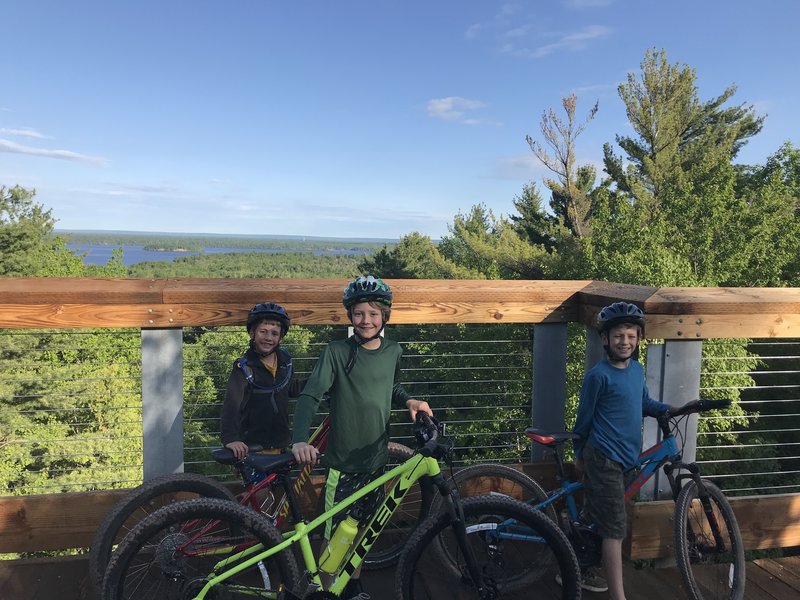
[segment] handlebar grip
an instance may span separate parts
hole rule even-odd
[[[418,412],[416,416],[416,424],[418,428],[417,437],[420,444],[420,453],[426,456],[430,456],[434,451],[438,445],[439,427],[437,420],[422,412]]]
[[[710,399],[698,399],[698,411],[702,411],[715,410],[729,407],[733,402],[729,399],[722,399],[718,400]]]
[[[723,399],[719,400],[709,399],[698,399],[688,403],[674,411],[670,411],[669,416],[674,417],[714,410],[722,409],[730,406],[733,402],[729,399]]]

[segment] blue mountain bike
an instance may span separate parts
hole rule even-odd
[[[745,581],[745,561],[742,537],[730,503],[718,486],[702,477],[698,464],[683,462],[677,436],[685,437],[687,415],[723,408],[731,405],[729,400],[697,400],[657,419],[663,440],[641,453],[635,466],[629,473],[629,483],[626,488],[626,501],[630,501],[659,468],[664,470],[675,506],[674,525],[676,562],[688,597],[694,600],[740,600],[744,597]],[[583,490],[583,483],[568,478],[561,453],[562,444],[579,437],[571,432],[558,432],[529,428],[524,432],[528,438],[552,451],[562,487],[548,493],[532,478],[508,466],[493,464],[472,465],[456,473],[453,482],[463,497],[490,493],[502,494],[527,502],[560,524],[571,543],[582,569],[597,565],[601,558],[601,540],[594,525],[586,520],[578,506],[576,495]]]

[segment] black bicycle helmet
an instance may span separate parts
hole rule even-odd
[[[255,325],[265,320],[273,320],[279,322],[281,329],[281,337],[285,336],[290,326],[290,319],[288,314],[282,306],[272,302],[258,303],[250,310],[247,320],[247,331],[250,332]]]
[[[636,305],[629,303],[620,301],[605,307],[598,313],[597,317],[598,329],[601,333],[609,331],[615,325],[626,323],[638,325],[644,333],[645,321],[645,317],[643,311]]]
[[[349,310],[354,305],[361,302],[376,302],[385,306],[391,309],[392,303],[392,292],[389,286],[378,277],[369,275],[365,276],[360,276],[348,284],[344,291],[342,302],[345,308]]]

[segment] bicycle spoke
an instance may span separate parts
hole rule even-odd
[[[555,524],[526,506],[507,498],[483,498],[468,499],[464,504],[469,548],[474,555],[486,598],[517,600],[574,598],[580,596],[577,585],[578,567],[567,541]],[[434,525],[429,523],[412,537],[408,556],[401,565],[400,577],[405,600],[425,600],[436,598],[472,600],[481,597],[467,568],[467,562],[445,515],[440,515]],[[558,582],[558,578],[566,582],[564,589]]]
[[[270,524],[255,513],[233,503],[208,500],[197,500],[164,509],[136,528],[112,558],[105,589],[113,600],[189,600],[197,595],[216,571],[221,572],[220,562],[230,558],[235,565],[237,553],[260,544],[272,545],[281,541],[280,535]],[[236,574],[213,588],[206,597],[215,600],[233,600],[249,598],[276,598],[283,585],[292,585],[296,575],[296,565],[283,552]]]

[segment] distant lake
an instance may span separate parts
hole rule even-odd
[[[126,267],[141,262],[157,261],[170,262],[176,258],[201,254],[242,253],[254,252],[267,253],[290,252],[300,252],[321,255],[327,254],[338,255],[356,254],[361,255],[366,254],[367,250],[353,250],[349,249],[333,250],[318,250],[300,251],[280,249],[260,248],[241,248],[209,247],[201,251],[163,251],[145,250],[143,246],[129,245],[122,245],[123,251],[123,262]],[[66,244],[67,248],[79,254],[85,254],[84,263],[88,265],[105,265],[110,259],[113,251],[118,246],[83,244]]]

